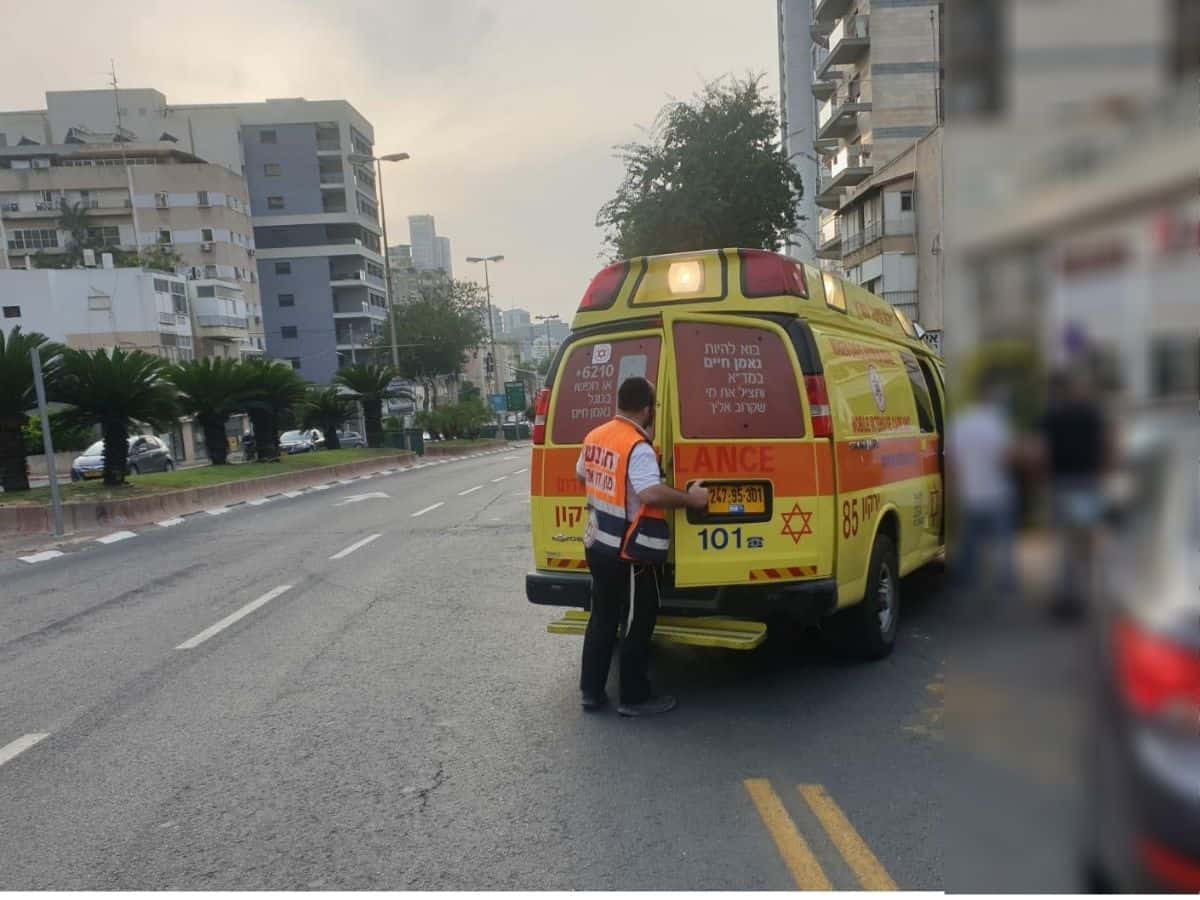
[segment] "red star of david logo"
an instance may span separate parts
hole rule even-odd
[[[810,522],[814,512],[803,511],[797,502],[790,512],[783,513],[784,525],[781,534],[790,536],[795,544],[799,543],[802,537],[813,533]],[[800,520],[800,527],[798,532],[795,528],[794,521],[798,516]]]

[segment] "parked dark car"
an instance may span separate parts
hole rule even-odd
[[[323,435],[318,429],[306,429],[302,430],[292,430],[285,432],[280,436],[279,443],[280,451],[289,455],[310,452],[324,448],[325,442]]]
[[[366,447],[366,442],[363,436],[359,433],[355,431],[337,431],[337,437],[341,448],[361,448]]]
[[[1200,578],[1200,483],[1194,450],[1200,438],[1195,428],[1171,428],[1133,446],[1126,501],[1118,513],[1112,551],[1101,564],[1115,596],[1099,604],[1092,621],[1096,678],[1088,716],[1084,861],[1087,889],[1144,892],[1179,891],[1200,892],[1200,694],[1200,604],[1195,591]]]
[[[175,467],[171,452],[161,440],[151,435],[136,435],[128,438],[127,474],[135,475],[144,473],[172,471]],[[72,462],[71,477],[74,482],[103,476],[104,460],[104,448],[103,441],[96,441]]]

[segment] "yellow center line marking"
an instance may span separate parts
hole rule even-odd
[[[761,820],[771,836],[798,888],[804,890],[831,891],[833,887],[767,778],[753,778],[744,780],[745,788],[754,803]]]
[[[799,792],[820,823],[864,890],[873,891],[898,891],[896,884],[833,799],[829,796],[821,785],[799,785]]]

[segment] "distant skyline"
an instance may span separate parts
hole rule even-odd
[[[309,5],[269,0],[252,5],[219,0],[188,6],[118,8],[98,17],[94,4],[63,0],[53,22],[87,22],[86,28],[63,28],[50,39],[44,10],[24,4],[5,11],[9,34],[44,35],[44,41],[10,41],[0,65],[0,109],[42,109],[46,90],[104,89],[111,57],[123,88],[154,87],[173,104],[249,101],[278,97],[348,100],[375,125],[377,153],[409,152],[412,160],[385,165],[384,187],[390,237],[407,237],[407,216],[429,212],[453,242],[454,268],[459,277],[472,277],[464,257],[503,254],[506,259],[491,270],[494,303],[503,310],[516,305],[536,314],[557,313],[569,319],[588,281],[602,265],[602,233],[594,225],[596,211],[613,193],[623,173],[612,147],[640,137],[665,101],[693,96],[708,79],[760,71],[771,94],[779,92],[775,5],[771,0],[649,0],[612,0],[604,4],[565,4],[543,0],[402,0]]]

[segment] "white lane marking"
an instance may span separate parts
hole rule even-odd
[[[322,491],[330,489],[333,486],[330,484],[320,484],[312,486],[308,490],[318,491]]]
[[[291,589],[292,585],[282,585],[273,589],[250,603],[179,645],[174,649],[193,649],[208,639],[256,610],[271,600]]]
[[[509,474],[516,475],[522,474],[528,472],[528,467],[519,469]]]
[[[258,506],[266,504],[268,502],[272,499],[267,497],[263,497],[261,498],[252,499],[247,501],[247,504],[253,506]]]
[[[49,550],[25,556],[19,557],[20,560],[31,564],[45,561],[65,555],[62,551],[54,550]]]
[[[289,498],[294,498],[298,497],[302,495],[302,491],[282,491],[282,496]]]
[[[507,479],[506,478],[509,476],[501,476],[491,480],[492,483],[497,483]]]
[[[357,542],[329,557],[330,560],[339,560],[349,555],[359,549],[371,543],[381,537],[382,533],[375,533]]]
[[[474,492],[480,490],[485,486],[482,485],[478,485],[460,492],[458,492],[458,496],[464,496]]]
[[[353,477],[348,479],[339,479],[337,483],[343,485],[352,484],[355,480]]]
[[[0,748],[0,765],[7,763],[20,754],[49,737],[49,733],[29,733]]]
[[[373,499],[389,499],[389,495],[381,491],[348,496],[335,504],[335,506],[343,506]]]
[[[127,530],[113,533],[96,539],[96,542],[104,544],[110,544],[136,537],[136,533]]]
[[[503,457],[504,461],[519,459],[521,457],[518,455],[510,455],[508,456]]]
[[[438,502],[411,514],[411,517],[418,517],[439,508],[444,505],[444,501]]]
[[[211,516],[217,516],[225,514],[231,511],[229,507],[219,507],[205,510],[206,513]]]
[[[523,502],[527,504],[531,503],[531,498],[527,497],[526,496]]]
[[[185,520],[181,517],[176,517],[165,520],[156,523],[159,527],[168,528],[183,524]]]

